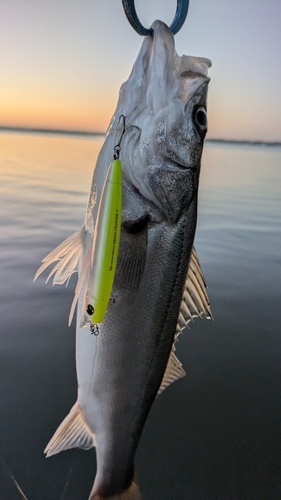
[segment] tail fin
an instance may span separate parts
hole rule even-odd
[[[138,486],[136,482],[134,481],[133,481],[130,487],[126,490],[113,496],[108,497],[100,496],[99,493],[95,493],[94,488],[93,486],[93,489],[90,495],[89,500],[141,500],[141,494]]]

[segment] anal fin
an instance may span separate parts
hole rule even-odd
[[[80,409],[77,402],[76,402],[69,413],[58,428],[50,441],[44,451],[47,457],[58,453],[61,451],[77,447],[84,449],[88,449],[95,446],[95,435],[90,430],[84,420]]]

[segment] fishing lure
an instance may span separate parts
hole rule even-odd
[[[95,234],[94,250],[92,264],[92,277],[86,300],[86,309],[88,317],[93,324],[99,324],[103,322],[111,295],[117,263],[121,228],[122,202],[122,165],[119,158],[120,150],[120,140],[118,145],[114,149],[114,160],[109,166],[102,193],[97,215],[97,222]]]

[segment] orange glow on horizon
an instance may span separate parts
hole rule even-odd
[[[37,92],[15,92],[5,89],[0,96],[0,126],[17,127],[43,128],[98,132],[106,132],[111,118],[115,110],[117,98],[113,96],[99,96],[99,99],[90,99],[86,96],[68,95],[60,93],[42,93],[42,90]]]

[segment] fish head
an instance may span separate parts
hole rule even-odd
[[[179,56],[175,50],[174,36],[169,28],[161,21],[155,21],[152,26],[153,36],[145,40],[130,77],[123,87],[123,114],[127,117],[127,130],[122,147],[122,154],[125,176],[141,194],[155,204],[163,213],[169,221],[175,221],[186,210],[197,193],[203,144],[207,129],[207,92],[209,79],[206,72],[211,65],[209,60],[201,57]]]
[[[152,24],[153,35],[145,38],[128,80],[121,87],[117,107],[110,124],[104,145],[99,157],[95,176],[98,180],[99,171],[104,170],[112,159],[112,153],[122,134],[123,121],[119,119],[122,114],[125,118],[125,132],[122,137],[121,156],[123,174],[127,182],[146,199],[162,212],[164,218],[171,222],[175,222],[188,207],[197,194],[201,160],[204,138],[207,131],[207,112],[206,102],[209,79],[206,72],[211,65],[210,60],[201,57],[179,56],[175,50],[174,36],[168,26],[159,20]],[[100,180],[104,180],[104,174],[100,174]]]

